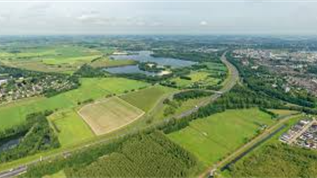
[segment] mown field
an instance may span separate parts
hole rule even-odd
[[[81,116],[94,132],[97,135],[101,135],[112,131],[122,127],[132,122],[141,117],[145,112],[136,107],[117,97],[112,97],[102,100],[98,101],[94,103],[89,104],[81,108],[78,112],[80,116]]]
[[[51,122],[52,127],[57,135],[60,142],[62,146],[66,146],[91,138],[95,136],[91,129],[89,127],[84,121],[77,113],[77,112],[71,109],[68,110],[55,113],[49,117],[49,121]]]
[[[118,94],[123,93],[126,91],[147,87],[149,84],[143,82],[132,80],[120,78],[95,78],[93,79],[81,79],[81,84],[80,88],[63,93],[49,98],[41,97],[32,98],[24,100],[14,102],[0,106],[0,130],[15,126],[15,125],[23,123],[26,115],[35,112],[47,110],[51,110],[68,109],[76,107],[78,104],[78,102],[82,102],[89,99],[95,99],[104,97],[110,94]]]
[[[153,86],[155,87],[151,87],[147,88],[134,92],[129,93],[119,97],[131,104],[141,109],[146,112],[153,108],[157,103],[164,95],[173,91],[173,89],[161,86]]]
[[[249,139],[253,137],[263,124],[270,125],[274,122],[271,118],[271,116],[255,108],[254,109],[236,110],[228,110],[223,113],[216,114],[203,119],[199,119],[191,122],[189,127],[187,127],[179,131],[169,134],[168,137],[176,143],[177,143],[192,153],[206,166],[211,165],[244,144]]]

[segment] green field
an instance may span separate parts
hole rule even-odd
[[[216,114],[203,119],[199,119],[191,122],[189,127],[172,133],[167,136],[175,142],[179,144],[189,151],[196,155],[199,160],[206,166],[211,165],[219,160],[245,143],[247,139],[249,139],[255,135],[261,124],[271,125],[274,122],[271,118],[271,116],[259,110],[254,108],[255,109],[237,110],[228,110],[223,113]]]
[[[104,97],[110,94],[118,94],[123,93],[127,90],[137,89],[148,86],[149,84],[143,82],[132,80],[120,78],[96,78],[92,79],[81,79],[82,84],[80,88],[63,93],[49,98],[42,97],[32,98],[24,100],[14,102],[0,106],[0,130],[1,130],[20,124],[25,120],[25,116],[31,113],[47,110],[64,109],[76,107],[78,102],[84,101],[88,99],[95,99]]]
[[[134,92],[132,92],[126,95],[121,96],[122,99],[139,108],[146,112],[153,108],[162,97],[166,94],[173,91],[173,89],[161,86],[156,86],[152,87],[144,89]]]
[[[77,111],[70,110],[66,110],[68,111],[64,111],[55,113],[49,117],[49,119],[52,123],[52,127],[55,131],[62,146],[66,146],[72,144],[77,143],[84,140],[95,136],[89,127],[76,112]]]

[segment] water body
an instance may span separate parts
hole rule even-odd
[[[170,66],[174,68],[190,66],[194,64],[196,64],[196,62],[182,60],[180,59],[171,58],[159,57],[154,57],[150,55],[154,53],[150,51],[140,51],[129,55],[111,55],[110,57],[114,59],[115,60],[126,60],[128,59],[137,61],[142,62],[154,62],[158,64],[159,65]],[[155,73],[139,70],[138,66],[136,65],[132,65],[134,66],[126,66],[109,68],[105,69],[107,71],[111,73],[142,73],[148,75],[155,75]]]
[[[153,75],[153,76],[157,74],[153,72],[144,71],[140,70],[138,66],[136,65],[132,65],[130,66],[115,67],[104,69],[107,71],[111,73],[117,74],[122,73],[128,73],[126,74],[133,73],[142,73],[148,75]]]
[[[0,153],[5,151],[16,147],[20,142],[23,137],[24,137],[25,133],[21,133],[21,134],[14,135],[3,139],[1,140],[0,141]]]

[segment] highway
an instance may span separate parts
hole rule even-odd
[[[227,60],[225,56],[225,52],[221,57],[221,61],[225,64],[228,70],[228,76],[224,83],[224,84],[223,88],[219,91],[214,93],[209,99],[204,101],[200,103],[195,107],[190,110],[184,112],[177,116],[178,119],[185,117],[195,112],[201,107],[206,105],[209,103],[214,101],[222,95],[222,94],[227,92],[231,90],[239,80],[239,74],[236,68],[228,61]],[[70,150],[53,154],[48,156],[43,157],[43,158],[28,162],[11,169],[1,172],[0,173],[0,178],[5,178],[14,177],[23,173],[26,172],[28,166],[30,166],[37,163],[41,161],[52,159],[58,156],[63,156],[65,157],[70,155],[74,152],[79,150],[84,149],[93,145],[95,145],[108,142],[112,138],[105,138],[107,139],[103,139],[96,141],[90,143],[85,145],[81,145],[80,147],[74,148]],[[126,135],[127,134],[123,134],[121,135],[116,136],[118,137],[122,137]]]

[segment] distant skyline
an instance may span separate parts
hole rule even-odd
[[[210,0],[193,1],[193,0],[176,1],[158,0],[129,0],[109,1],[105,0],[85,1],[81,0],[75,1],[50,0],[44,1],[38,1],[16,0],[6,1],[0,0],[0,35],[68,35],[85,34],[89,35],[108,34],[178,34],[182,35],[186,34],[190,34],[194,35],[199,34],[215,34],[274,35],[317,35],[317,1],[309,0],[303,1],[281,0],[226,0],[222,1]]]

